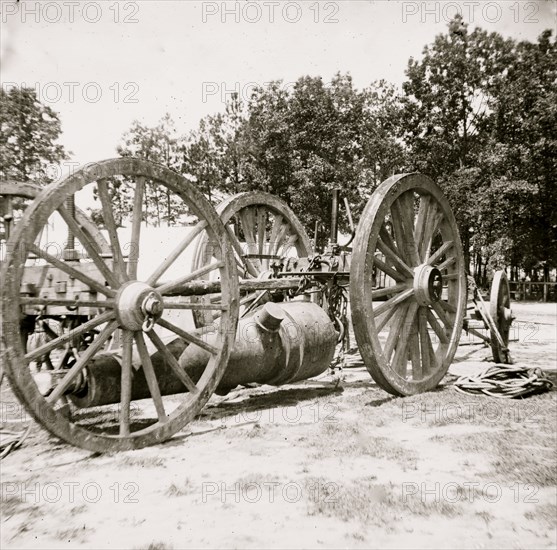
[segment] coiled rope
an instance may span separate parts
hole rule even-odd
[[[455,389],[461,393],[484,394],[493,397],[511,399],[549,391],[553,387],[553,383],[545,377],[543,371],[539,368],[532,368],[502,365],[494,365],[473,376],[462,376],[453,383]]]
[[[16,449],[22,445],[24,441],[28,436],[30,432],[31,428],[31,423],[26,429],[18,432],[8,430],[0,429],[0,459],[2,459],[9,454],[12,450]]]

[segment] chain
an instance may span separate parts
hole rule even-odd
[[[146,333],[152,330],[155,324],[155,317],[151,315],[147,314],[149,315],[146,315],[145,319],[142,325],[142,331]]]

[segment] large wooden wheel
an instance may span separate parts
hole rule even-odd
[[[455,220],[449,205],[439,187],[428,178],[418,173],[392,176],[379,186],[364,209],[355,237],[351,267],[350,300],[354,331],[364,362],[377,384],[390,393],[403,396],[431,390],[438,384],[445,374],[458,346],[466,304],[466,285],[461,244]],[[384,287],[378,287],[376,281],[385,281]]]
[[[510,328],[513,320],[511,308],[510,291],[508,280],[504,270],[495,272],[491,287],[489,311],[504,345],[503,347],[495,332],[491,329],[490,342],[494,361],[498,363],[509,363],[508,347]]]
[[[245,279],[264,279],[272,276],[272,263],[288,257],[292,262],[297,258],[308,257],[311,253],[311,245],[309,237],[299,220],[285,202],[273,195],[263,192],[255,191],[237,194],[230,197],[217,206],[217,211],[226,227],[233,244],[238,270]],[[196,245],[192,269],[197,270],[213,261],[213,255],[207,234],[201,234]],[[240,298],[240,315],[244,316],[270,298],[267,289],[253,292],[245,292]],[[206,326],[214,322],[219,315],[218,311],[201,310],[192,312],[196,326]],[[219,295],[200,297],[199,302],[208,303],[220,299]],[[215,272],[211,278],[219,277]]]
[[[227,232],[213,207],[192,184],[178,174],[164,167],[136,159],[120,158],[89,165],[72,175],[45,188],[27,209],[11,236],[8,256],[2,270],[2,324],[6,347],[4,355],[6,370],[15,393],[38,423],[60,438],[74,445],[95,451],[123,450],[143,447],[169,438],[197,415],[215,389],[225,369],[235,336],[238,313],[238,284],[235,260]],[[190,227],[184,227],[181,239],[158,266],[149,265],[149,249],[142,249],[140,234],[147,190],[155,185],[162,187]],[[28,352],[20,336],[23,311],[37,304],[52,308],[71,308],[71,314],[78,316],[81,311],[89,312],[89,320]],[[188,297],[199,290],[199,276],[217,270],[221,283],[221,300],[208,306],[221,311],[221,320],[214,343],[210,344],[175,320],[179,310],[199,308]],[[119,337],[118,375],[107,384],[120,386],[117,401],[90,409],[76,407],[88,375],[91,364],[104,354],[114,352],[106,349],[106,343]],[[76,206],[91,201],[95,193],[99,196],[102,215],[110,241],[111,259],[104,258],[65,207],[72,196]],[[40,242],[41,228],[54,223],[71,232],[89,254],[89,259],[77,258],[67,262],[51,252]],[[111,201],[110,182],[119,180],[131,189],[133,206],[129,221],[131,236],[127,247],[122,247]],[[55,283],[61,280],[87,291],[65,297],[19,294],[30,271],[37,267]],[[199,272],[190,272],[179,263],[185,251],[202,231],[206,232],[215,252],[216,261]],[[177,342],[199,345],[212,356],[205,369],[193,378],[178,366],[175,347]],[[37,373],[36,362],[46,355],[63,348],[68,341],[75,342],[78,353],[71,367]],[[184,393],[165,397],[161,395],[162,380],[157,376],[152,359],[155,352],[179,383]],[[148,397],[131,407],[132,386],[140,376],[148,387]],[[138,277],[138,265],[145,267],[146,276]],[[177,276],[168,276],[177,263]],[[129,258],[124,258],[123,249],[131,250]]]

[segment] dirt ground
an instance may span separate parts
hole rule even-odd
[[[363,367],[346,369],[338,377],[322,376],[318,379],[276,389],[265,386],[213,398],[200,418],[167,443],[147,449],[115,455],[96,455],[59,443],[36,426],[22,448],[15,451],[0,462],[1,489],[0,548],[8,548],[394,548],[557,548],[557,390],[518,401],[459,394],[451,385],[456,376],[487,368],[490,351],[464,334],[454,364],[439,390],[410,398],[393,398],[377,387]],[[513,357],[518,365],[541,368],[555,381],[557,362],[557,304],[526,303],[512,305],[517,319],[511,332]],[[30,420],[3,383],[0,422],[11,429],[25,427]]]

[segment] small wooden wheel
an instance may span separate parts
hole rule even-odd
[[[8,256],[2,270],[2,323],[6,346],[4,354],[7,372],[14,392],[37,422],[55,435],[76,446],[99,452],[139,448],[168,439],[196,416],[214,391],[225,369],[234,340],[238,315],[238,286],[235,260],[228,235],[214,208],[192,184],[178,174],[162,166],[131,158],[120,158],[89,165],[70,176],[45,188],[27,209],[10,238]],[[151,185],[161,186],[190,228],[184,228],[182,238],[155,270],[150,264],[150,249],[142,250],[140,235],[147,191]],[[211,343],[188,330],[175,319],[180,310],[197,308],[188,297],[200,290],[199,276],[218,269],[221,283],[221,301],[210,305],[221,312],[221,322]],[[85,313],[88,320],[55,333],[50,340],[27,352],[20,336],[21,326],[28,320],[27,310],[40,306],[51,312],[61,311],[80,320]],[[95,190],[101,202],[103,220],[109,236],[111,259],[105,258],[66,207],[71,196],[76,206],[90,202]],[[132,253],[125,259],[111,203],[109,183],[117,179],[132,187],[133,207],[128,221],[131,235],[127,248]],[[177,275],[170,277],[171,268],[202,231],[206,232],[218,259],[199,274],[178,266]],[[67,261],[39,239],[46,224],[55,224],[70,232],[89,254],[88,260],[78,255]],[[204,371],[192,374],[180,368],[176,359],[185,343],[201,346],[212,355]],[[69,341],[75,351],[74,361],[58,369],[37,372],[36,363],[44,356],[62,350]],[[164,388],[171,378],[182,394],[165,396]],[[132,409],[130,404],[140,383],[145,390]],[[106,342],[119,340],[119,350],[107,349]],[[145,276],[138,277],[138,265],[145,268]],[[159,365],[165,366],[164,376],[156,370]],[[114,399],[106,398],[112,392]]]
[[[241,193],[230,197],[218,205],[217,210],[231,238],[240,275],[244,278],[268,278],[272,273],[271,266],[273,262],[285,257],[294,258],[308,257],[311,252],[311,242],[301,223],[286,203],[277,197],[264,192],[255,191]],[[192,269],[199,269],[211,262],[213,258],[213,254],[208,245],[209,241],[206,234],[202,234],[199,238],[195,249]],[[240,315],[244,316],[255,308],[268,300],[268,291],[262,290],[243,294],[240,301]],[[214,322],[220,313],[208,310],[193,311],[195,326],[207,326]],[[200,297],[199,302],[209,303],[220,299],[219,295]]]
[[[365,208],[358,226],[354,243],[351,268],[350,301],[355,335],[365,364],[376,383],[391,394],[405,396],[433,389],[445,375],[457,348],[462,328],[466,302],[466,282],[461,244],[455,220],[449,205],[440,188],[428,178],[419,174],[404,174],[391,177],[377,188]],[[385,282],[380,286],[377,281]]]
[[[490,314],[504,343],[503,348],[493,330],[491,332],[490,343],[494,361],[498,363],[509,363],[508,347],[510,328],[513,320],[511,308],[509,283],[504,270],[495,272],[491,287],[490,300]]]

